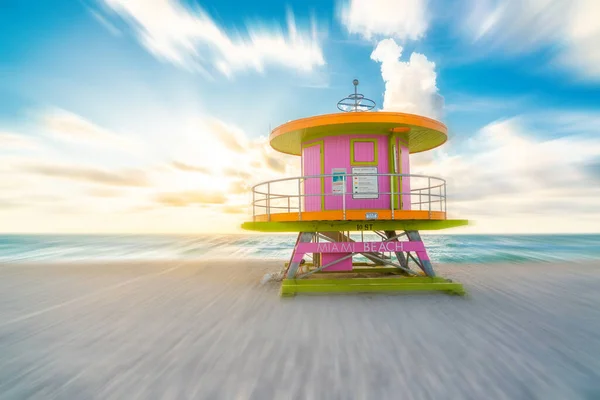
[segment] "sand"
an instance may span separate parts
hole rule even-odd
[[[300,296],[290,299],[279,299],[277,283],[259,284],[264,273],[277,271],[281,262],[173,262],[26,264],[0,265],[0,399],[456,399],[600,399],[600,262],[573,264],[531,264],[438,266],[438,272],[464,284],[470,295],[464,298],[438,294]]]

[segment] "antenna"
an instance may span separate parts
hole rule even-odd
[[[337,107],[340,111],[347,112],[359,112],[372,110],[376,105],[374,101],[370,99],[366,98],[361,94],[357,92],[357,87],[360,82],[356,79],[353,80],[354,89],[354,93],[345,98],[341,100],[337,103]]]

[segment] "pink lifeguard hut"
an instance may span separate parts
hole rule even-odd
[[[275,150],[301,157],[302,176],[260,183],[253,187],[252,220],[241,225],[243,229],[267,232],[299,232],[290,260],[282,271],[282,295],[310,292],[363,292],[417,290],[439,290],[460,294],[464,293],[462,285],[436,276],[419,231],[449,228],[468,224],[466,220],[448,219],[446,215],[446,183],[442,178],[410,174],[410,154],[426,151],[442,145],[447,139],[447,127],[440,122],[417,115],[393,112],[370,112],[376,104],[357,92],[358,80],[354,80],[354,93],[337,103],[340,113],[322,115],[291,121],[276,128],[270,133],[270,144]]]

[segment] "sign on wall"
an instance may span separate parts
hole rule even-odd
[[[353,199],[375,199],[379,198],[378,189],[378,177],[375,175],[354,175],[357,174],[377,174],[377,167],[352,167],[352,187]]]
[[[333,168],[332,171],[333,176],[332,177],[332,194],[341,194],[345,193],[346,170],[345,168]]]

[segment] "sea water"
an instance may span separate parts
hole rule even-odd
[[[214,259],[289,259],[296,236],[289,234],[238,234],[222,235],[0,235],[0,263],[27,261],[130,260]],[[442,263],[486,263],[501,262],[562,261],[600,259],[600,234],[579,235],[422,235],[432,261]],[[365,239],[379,240],[372,236],[365,236]],[[354,235],[354,240],[361,237]]]

